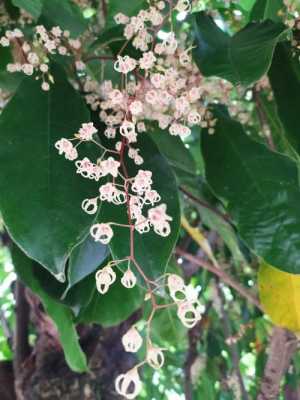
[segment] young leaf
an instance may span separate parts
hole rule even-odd
[[[300,154],[299,114],[300,94],[300,71],[299,60],[295,57],[292,56],[292,48],[286,43],[280,43],[276,49],[271,67],[269,73],[269,77],[274,94],[279,116],[285,129],[286,136],[296,151]]]
[[[204,12],[194,13],[192,19],[193,23],[196,48],[193,51],[193,57],[203,75],[208,76],[219,76],[235,84],[239,84],[247,86],[259,80],[269,69],[272,59],[274,49],[280,37],[287,29],[284,24],[267,21],[260,23],[251,23],[231,37],[220,29],[211,17],[206,15]]]
[[[84,102],[68,82],[64,73],[56,67],[52,69],[55,81],[49,92],[43,92],[40,87],[40,82],[30,77],[22,82],[13,98],[2,113],[0,119],[0,135],[1,139],[0,154],[0,208],[5,224],[13,239],[29,257],[33,258],[59,278],[63,280],[66,260],[74,247],[85,238],[94,218],[83,212],[80,202],[94,194],[95,186],[92,182],[76,175],[74,164],[59,156],[54,144],[60,137],[72,137],[83,122],[88,122],[90,117]]]
[[[171,231],[170,235],[166,237],[162,237],[151,231],[145,234],[141,234],[135,231],[134,235],[135,249],[135,258],[149,277],[156,277],[161,276],[167,263],[177,239],[180,225],[180,212],[177,185],[172,171],[166,160],[160,153],[157,147],[149,136],[146,134],[139,139],[137,147],[140,149],[140,155],[145,159],[141,169],[152,171],[153,189],[157,190],[161,197],[161,203],[167,204],[167,214],[174,218],[171,222]],[[114,236],[110,245],[114,259],[122,259],[130,255],[130,233],[128,228],[115,226],[114,228]],[[123,224],[128,224],[128,218],[125,206],[116,206],[110,203],[104,202],[101,207],[99,220],[103,222],[116,221]],[[134,177],[138,170],[131,159],[126,161],[130,167],[128,173],[130,177]]]
[[[284,327],[294,332],[300,332],[300,276],[281,271],[263,262],[260,267],[258,276],[259,294],[260,300],[263,307],[272,320],[274,324]]]
[[[298,165],[293,161],[284,155],[270,151],[267,147],[252,140],[243,132],[243,127],[218,108],[214,110],[218,120],[214,136],[203,133],[202,146],[206,169],[206,175],[208,182],[219,198],[223,199],[229,213],[235,222],[242,238],[254,252],[279,269],[294,273],[300,273],[300,261],[299,257],[300,243],[300,192],[298,180]]]
[[[14,266],[18,275],[25,285],[29,287],[36,295],[40,297],[46,311],[55,324],[57,328],[67,363],[71,369],[77,372],[86,372],[88,369],[85,355],[80,347],[76,330],[73,321],[73,317],[69,308],[55,301],[42,289],[33,273],[33,266],[35,262],[24,255],[18,247],[14,246],[12,254]]]

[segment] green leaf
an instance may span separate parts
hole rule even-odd
[[[80,202],[94,194],[95,186],[91,181],[84,179],[76,174],[74,164],[59,156],[54,144],[60,137],[72,137],[83,122],[87,122],[90,118],[84,102],[68,82],[64,73],[56,67],[51,69],[56,82],[48,92],[41,91],[40,82],[30,77],[22,82],[13,98],[2,113],[0,119],[0,135],[2,144],[0,148],[0,207],[5,224],[13,239],[29,257],[33,258],[62,280],[64,277],[65,263],[73,248],[85,238],[94,218],[83,212]],[[87,144],[85,151],[89,149]]]
[[[283,24],[270,21],[266,21],[261,23],[251,23],[231,37],[217,26],[213,19],[202,12],[193,14],[193,23],[196,47],[193,51],[193,57],[201,72],[206,76],[219,76],[235,84],[249,85],[259,80],[269,69],[272,59],[274,49],[280,37],[287,29]]]
[[[159,149],[160,152],[165,156],[174,172],[176,177],[179,184],[183,184],[187,187],[193,187],[193,188],[199,184],[198,180],[198,176],[196,174],[196,164],[194,159],[190,152],[179,137],[175,137],[170,135],[168,131],[164,131],[156,128],[154,128],[151,133],[151,138],[155,143]],[[178,156],[180,153],[180,159]]]
[[[23,9],[30,14],[36,19],[40,16],[42,10],[43,4],[43,0],[12,0],[13,5]]]
[[[72,37],[77,37],[83,33],[87,28],[87,20],[85,20],[81,11],[79,7],[73,2],[69,0],[46,0],[43,5],[41,23],[45,24],[46,27],[49,28],[53,26],[59,26],[64,30],[70,31]]]
[[[25,285],[29,287],[35,294],[39,296],[47,313],[56,325],[64,352],[66,360],[71,369],[77,372],[86,372],[88,369],[85,355],[80,347],[77,333],[73,321],[73,317],[69,308],[53,300],[40,286],[38,281],[33,273],[33,267],[35,262],[26,257],[17,246],[14,246],[12,254],[14,266],[18,275]]]
[[[206,175],[208,182],[219,198],[223,199],[229,214],[235,222],[242,238],[255,253],[277,268],[294,273],[300,273],[300,261],[299,257],[300,243],[300,193],[298,179],[298,167],[296,163],[284,155],[270,151],[267,147],[250,139],[243,130],[242,125],[230,119],[228,115],[216,108],[215,113],[218,120],[214,135],[203,134],[202,146],[206,169]]]
[[[274,94],[279,116],[285,130],[286,136],[289,141],[298,153],[300,154],[300,136],[299,127],[300,83],[300,69],[299,60],[295,57],[292,56],[292,48],[286,43],[282,43],[277,46],[269,73],[269,77]]]
[[[138,286],[131,289],[125,288],[120,282],[122,275],[120,271],[116,270],[117,276],[116,282],[111,286],[106,294],[102,295],[96,289],[94,283],[94,291],[93,296],[90,302],[87,306],[82,308],[77,319],[78,322],[85,323],[97,323],[107,327],[116,325],[125,320],[139,308],[143,302],[143,293]],[[93,276],[94,281],[95,283],[95,278]]]
[[[279,12],[284,10],[283,0],[257,0],[253,7],[251,11],[250,18],[253,21],[259,21],[263,20],[270,19],[277,22],[282,20],[282,19],[279,14]]]
[[[180,212],[177,185],[176,181],[171,169],[166,160],[160,153],[157,147],[149,136],[146,134],[136,143],[141,155],[144,159],[143,169],[152,171],[153,188],[158,191],[161,197],[161,203],[167,204],[167,214],[174,218],[171,222],[171,232],[169,236],[164,238],[154,233],[153,230],[145,234],[134,233],[135,251],[135,258],[149,277],[156,277],[161,276],[168,261],[178,236],[180,224]],[[115,226],[114,228],[114,236],[110,245],[114,259],[122,259],[130,255],[130,236],[128,228]],[[100,212],[99,220],[103,222],[117,221],[119,223],[128,224],[128,220],[126,207],[105,202],[102,205]],[[131,159],[126,160],[129,176],[134,177],[137,173],[138,169]]]

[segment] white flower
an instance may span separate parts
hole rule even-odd
[[[189,329],[193,328],[200,320],[201,318],[201,313],[199,307],[197,307],[191,303],[187,302],[183,302],[179,304],[177,314],[179,318],[183,324],[185,326]]]
[[[185,300],[185,284],[183,279],[179,276],[174,274],[171,274],[168,276],[167,283],[170,293],[170,295],[175,302],[179,302]]]
[[[74,135],[80,139],[80,140],[84,141],[88,141],[92,140],[93,135],[99,131],[94,127],[94,126],[92,122],[88,123],[83,123],[80,129],[79,128],[79,133],[76,135]]]
[[[131,327],[127,333],[122,337],[122,343],[126,352],[136,353],[141,347],[143,343],[143,340],[141,336],[135,327]]]
[[[137,279],[136,277],[130,268],[128,268],[125,272],[121,279],[121,282],[124,287],[128,288],[132,288],[136,285]]]
[[[90,199],[85,199],[82,203],[82,208],[86,213],[90,214],[94,214],[97,212],[98,208],[98,197]]]
[[[166,204],[162,204],[154,208],[149,209],[148,212],[148,216],[150,223],[153,227],[155,232],[159,235],[164,237],[169,235],[171,231],[170,225],[168,221],[172,221],[172,217],[171,217],[165,213],[167,208]]]
[[[109,174],[116,178],[118,175],[118,170],[120,166],[120,162],[115,160],[113,157],[109,157],[108,159],[101,161],[100,165],[103,172],[104,177],[105,176]]]
[[[72,142],[71,142],[67,139],[63,138],[61,139],[55,143],[55,148],[59,150],[59,153],[60,155],[65,154],[65,158],[71,161],[75,160],[78,156],[78,154],[76,148],[74,148]]]
[[[49,83],[44,81],[41,86],[42,90],[45,91],[49,91],[50,90],[50,86]]]
[[[114,283],[116,279],[116,275],[112,268],[110,266],[106,266],[97,272],[95,278],[96,276],[96,285],[97,289],[101,294],[105,294],[109,289],[110,286]]]
[[[151,367],[155,369],[159,369],[163,366],[165,359],[164,360],[164,355],[162,349],[151,346],[148,350],[147,352],[147,356],[146,358],[148,363]]]
[[[91,227],[90,232],[95,241],[98,241],[102,243],[103,244],[108,244],[113,236],[113,231],[109,224],[101,223],[99,224],[95,224]]]
[[[115,386],[117,393],[126,398],[130,400],[131,400],[137,397],[140,392],[142,388],[142,383],[138,374],[138,372],[137,368],[133,368],[125,374],[122,374],[118,376],[115,382]]]
[[[137,61],[127,55],[123,57],[119,56],[118,55],[117,60],[114,64],[114,69],[118,72],[125,74],[126,74],[132,71],[136,68],[137,64]]]

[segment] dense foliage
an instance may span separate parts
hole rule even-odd
[[[129,370],[116,370],[111,380],[121,398],[172,399],[293,399],[299,388],[300,359],[296,352],[296,337],[292,334],[299,332],[300,246],[299,128],[300,78],[300,5],[298,0],[106,0],[5,0],[0,5],[0,207],[2,223],[0,319],[1,323],[0,354],[4,360],[16,359],[19,350],[13,338],[20,322],[14,312],[17,286],[24,283],[29,306],[38,301],[57,332],[68,367],[79,373],[89,373],[90,359],[80,341],[84,327],[99,325],[106,328],[130,321],[128,330],[118,338],[125,351],[134,355]],[[33,349],[41,331],[34,323],[29,328],[30,345]]]

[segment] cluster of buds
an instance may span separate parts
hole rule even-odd
[[[24,34],[20,29],[8,30],[4,33],[6,34],[0,38],[0,45],[4,47],[13,46],[14,50],[14,53],[18,59],[15,63],[11,63],[7,65],[7,71],[11,73],[18,72],[22,72],[26,75],[30,76],[37,72],[38,78],[41,78],[42,82],[41,86],[44,91],[48,91],[50,88],[50,84],[54,82],[51,74],[49,70],[49,55],[57,54],[62,55],[73,55],[78,58],[77,54],[81,46],[80,40],[70,38],[70,32],[66,30],[64,31],[58,26],[53,27],[49,32],[42,24],[35,27],[34,36],[32,42],[25,40]],[[76,65],[79,69],[83,69],[81,60],[77,60]]]

